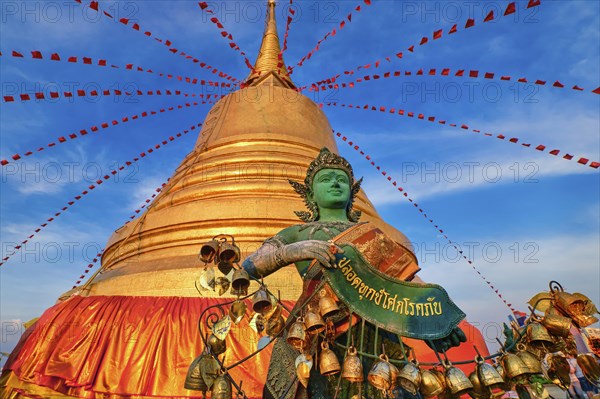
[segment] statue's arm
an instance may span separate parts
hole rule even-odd
[[[259,249],[247,257],[241,266],[248,272],[250,276],[257,279],[268,276],[283,267],[296,262],[315,259],[322,265],[329,268],[335,266],[335,257],[328,242],[316,240],[302,240],[298,241],[297,228],[295,225],[282,231],[276,235],[266,240]]]

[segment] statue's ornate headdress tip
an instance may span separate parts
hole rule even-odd
[[[305,180],[305,184],[309,187],[311,187],[313,182],[314,177],[321,169],[340,169],[345,171],[351,180],[351,184],[354,183],[354,176],[352,167],[346,159],[330,151],[327,147],[323,147],[320,151],[319,155],[312,161],[308,168]]]

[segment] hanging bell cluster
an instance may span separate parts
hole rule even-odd
[[[215,291],[221,296],[231,288],[232,294],[238,296],[247,295],[250,282],[249,276],[247,272],[239,267],[241,253],[239,248],[236,244],[233,236],[220,234],[202,245],[198,257],[204,263],[204,267],[200,275],[200,284],[203,288]],[[212,263],[216,265],[222,276],[216,276],[213,266],[208,266]],[[231,274],[234,269],[234,265],[237,265],[237,269]]]

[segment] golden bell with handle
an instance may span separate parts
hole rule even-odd
[[[498,388],[503,390],[505,385],[505,381],[495,367],[490,364],[486,363],[481,356],[477,356],[475,360],[477,364],[475,372],[476,372],[479,382],[485,387],[489,387],[490,389],[494,389]]]
[[[563,337],[567,337],[570,333],[572,322],[570,318],[561,315],[555,314],[549,314],[547,312],[541,322],[550,334],[559,336]]]
[[[230,317],[234,324],[237,324],[242,320],[246,313],[247,307],[245,302],[238,299],[232,303],[230,307],[229,312]]]
[[[422,395],[426,398],[431,398],[439,395],[445,391],[445,386],[440,379],[435,372],[425,369],[421,369],[421,382],[419,390]]]
[[[398,381],[398,377],[400,373],[400,371],[397,366],[392,363],[393,362],[387,362],[389,363],[390,373],[390,381],[391,387],[390,385],[390,390],[394,390],[397,386]],[[418,391],[418,386],[417,389]]]
[[[226,242],[222,242],[220,248],[219,254],[218,256],[220,261],[232,264],[233,263],[238,263],[240,260],[240,250],[238,246],[233,243]]]
[[[250,280],[248,272],[242,268],[235,270],[232,277],[231,285],[232,295],[245,296],[248,294],[248,289],[250,285]]]
[[[600,366],[597,361],[595,357],[589,354],[577,354],[577,363],[582,371],[586,379],[587,379],[593,384],[597,386],[600,385]]]
[[[253,311],[260,314],[264,316],[265,315],[270,312],[273,306],[269,295],[265,289],[261,287],[254,295],[252,300],[253,302]]]
[[[305,323],[306,331],[311,334],[319,333],[325,329],[325,323],[321,316],[317,313],[312,310],[310,306],[308,306],[308,310],[305,316]]]
[[[319,293],[320,297],[319,302],[319,311],[322,317],[325,318],[331,317],[341,310],[340,309],[335,300],[329,295],[328,295],[326,290],[322,289]]]
[[[548,331],[541,323],[534,321],[527,326],[527,330],[526,332],[528,341],[534,344],[553,344],[553,340]]]
[[[531,374],[531,372],[524,362],[516,355],[511,353],[505,353],[502,357],[502,364],[505,375],[510,379],[514,379]]]
[[[184,388],[191,390],[205,392],[209,389],[202,377],[200,366],[200,362],[203,358],[209,355],[203,354],[194,359],[189,368],[185,380],[184,384]]]
[[[319,362],[319,368],[321,375],[326,376],[334,375],[340,372],[341,368],[339,362],[335,353],[331,350],[326,342],[321,342],[321,350]]]
[[[375,362],[368,374],[368,380],[371,385],[377,389],[381,391],[386,391],[390,389],[391,385],[391,378],[389,364],[389,358],[383,354],[379,356],[379,360]]]
[[[212,262],[215,258],[219,252],[220,242],[214,239],[208,242],[207,242],[202,245],[200,250],[199,255],[200,260],[206,264]]]
[[[357,355],[357,351],[354,346],[350,346],[347,351],[347,354],[344,360],[342,369],[342,373],[341,377],[350,382],[363,382],[364,380],[363,370],[362,363],[360,359]]]
[[[525,346],[520,342],[517,346],[518,351],[517,355],[523,362],[530,371],[530,372],[534,374],[538,374],[542,373],[541,363],[539,359],[536,358],[533,354],[526,350]]]
[[[286,340],[291,346],[300,351],[304,349],[306,342],[306,333],[305,329],[304,320],[302,317],[298,317],[298,319],[291,326],[288,332]]]
[[[401,387],[413,395],[417,395],[416,394],[421,384],[421,373],[418,365],[414,363],[409,361],[401,368],[398,374],[398,380]]]
[[[222,373],[214,382],[211,391],[211,399],[232,399],[232,388],[231,383],[227,377]]]
[[[491,388],[484,385],[481,381],[478,375],[477,370],[470,373],[468,378],[471,382],[473,386],[472,390],[468,392],[469,396],[474,399],[487,399],[491,398],[492,394]]]
[[[446,362],[444,365],[446,368],[445,374],[447,386],[452,395],[459,396],[468,392],[473,389],[473,385],[469,379],[463,371],[453,366],[450,362]]]
[[[220,339],[216,336],[213,334],[211,334],[208,339],[207,342],[208,346],[210,349],[211,354],[215,355],[216,356],[221,354],[225,352],[226,350],[226,343],[225,341]]]

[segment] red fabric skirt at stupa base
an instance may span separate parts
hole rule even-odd
[[[154,397],[159,398],[202,398],[202,393],[185,389],[184,384],[189,365],[202,351],[203,347],[198,328],[198,318],[206,307],[227,301],[222,299],[166,297],[99,296],[85,297],[75,296],[48,309],[32,327],[26,331],[4,367],[2,389],[16,397],[20,394],[32,397],[64,396],[86,398]],[[272,345],[229,372],[236,382],[243,381],[243,390],[250,399],[262,398],[262,389],[267,374]],[[251,354],[257,347],[259,336],[250,328],[247,317],[232,328],[226,340],[225,364],[230,364]],[[473,344],[486,356],[487,349],[480,332],[464,321],[461,325],[470,341],[450,351],[448,355],[451,360],[471,360],[475,356]],[[437,362],[435,355],[421,340],[407,340],[421,362]],[[461,368],[466,371],[472,371],[473,365]]]

